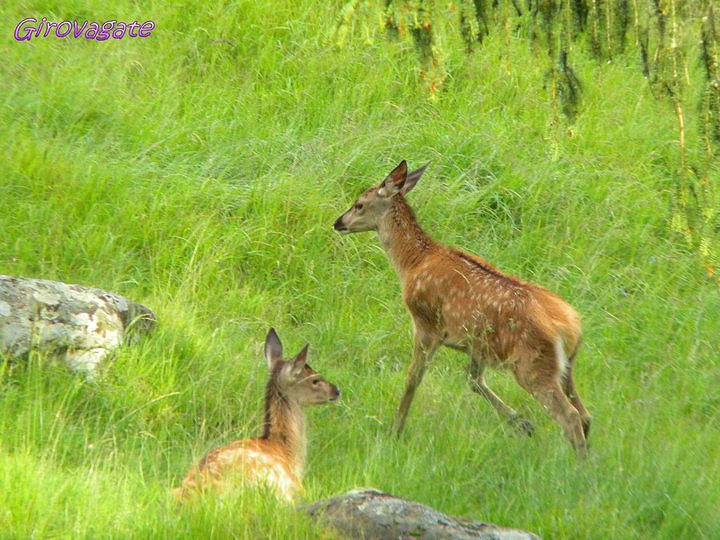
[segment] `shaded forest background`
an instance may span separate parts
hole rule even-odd
[[[603,85],[603,80],[582,81],[573,68],[573,52],[580,47],[598,62],[632,62],[642,72],[655,98],[666,103],[668,113],[676,117],[677,159],[673,170],[676,196],[671,223],[672,231],[682,237],[687,245],[701,254],[708,273],[713,274],[718,263],[720,223],[720,167],[718,157],[720,149],[720,81],[718,9],[712,0],[463,0],[447,2],[384,0],[383,4],[366,0],[351,0],[344,5],[333,38],[336,46],[345,47],[349,35],[360,35],[368,43],[382,38],[413,41],[422,77],[431,93],[448,91],[453,74],[446,61],[449,47],[458,46],[459,37],[467,54],[482,54],[483,40],[492,33],[500,33],[509,43],[511,35],[526,38],[536,60],[546,66],[544,85],[549,89],[550,101],[548,105],[553,138],[573,136],[572,126],[581,113],[584,84]],[[506,63],[513,63],[508,42]],[[478,84],[482,84],[482,74],[477,74]]]

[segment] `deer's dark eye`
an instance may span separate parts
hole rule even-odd
[[[312,385],[315,386],[316,386],[320,384],[320,380],[318,379],[316,379],[312,381]]]
[[[363,204],[361,203],[356,203],[355,205],[355,209],[359,211],[361,211],[363,208]]]

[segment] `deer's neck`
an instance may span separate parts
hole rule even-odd
[[[378,233],[380,241],[397,273],[402,280],[407,272],[422,262],[422,261],[435,246],[435,242],[422,230],[411,208],[401,194],[394,196],[393,206],[378,226]]]
[[[306,421],[304,411],[298,402],[282,394],[275,382],[270,381],[266,389],[264,430],[262,438],[280,445],[285,451],[288,464],[297,478],[301,478],[306,455]]]

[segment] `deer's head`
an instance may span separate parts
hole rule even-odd
[[[274,384],[281,395],[287,399],[298,402],[301,406],[306,406],[330,402],[338,400],[340,393],[338,387],[326,380],[306,363],[308,344],[293,358],[288,360],[283,359],[283,346],[274,329],[271,328],[267,336],[265,344],[265,358],[271,374],[270,384]]]
[[[394,196],[404,196],[412,190],[427,167],[426,165],[408,174],[407,164],[404,159],[380,184],[367,189],[355,202],[351,208],[337,219],[334,225],[334,229],[342,234],[367,231],[377,230],[379,224],[392,207]]]

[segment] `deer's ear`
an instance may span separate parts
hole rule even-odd
[[[306,344],[302,350],[297,354],[293,361],[292,374],[297,377],[302,371],[306,364],[307,355],[309,344]]]
[[[420,168],[408,174],[402,188],[402,192],[404,195],[408,193],[413,189],[424,172],[430,163],[428,163]]]
[[[273,327],[268,332],[265,343],[265,357],[269,370],[272,371],[277,363],[282,361],[282,356],[283,348],[280,340]]]
[[[401,190],[407,178],[407,164],[404,159],[386,178],[381,185],[378,194],[382,196],[392,196]]]

